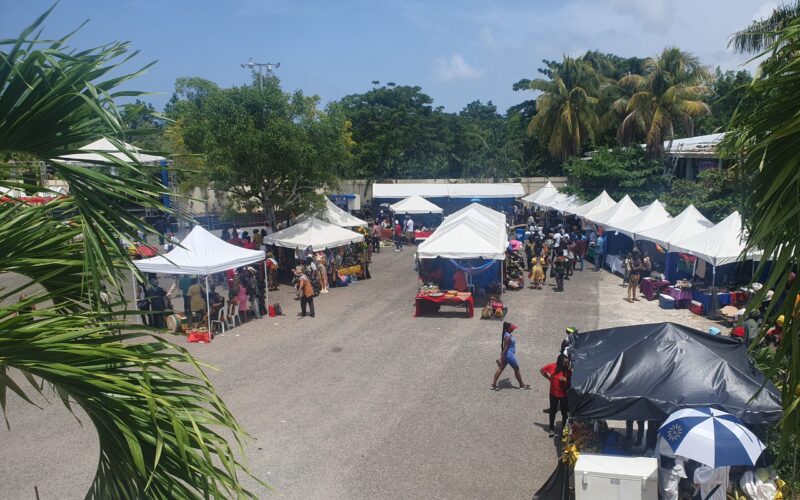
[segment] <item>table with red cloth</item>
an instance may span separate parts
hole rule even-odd
[[[468,319],[474,316],[474,298],[470,292],[460,292],[455,295],[448,294],[441,292],[436,293],[424,292],[420,292],[416,295],[415,302],[416,306],[414,316],[416,317],[428,312],[438,312],[439,308],[442,304],[457,306],[463,305],[465,307]]]
[[[414,233],[414,237],[415,241],[423,241],[425,240],[433,234],[433,231],[415,231]]]
[[[642,279],[640,282],[640,286],[641,294],[648,300],[653,300],[657,299],[663,288],[667,287],[671,284],[668,280],[664,280]]]
[[[692,288],[682,288],[671,286],[667,288],[667,294],[675,299],[675,308],[687,308],[693,299]]]

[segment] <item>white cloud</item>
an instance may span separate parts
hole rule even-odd
[[[436,67],[435,72],[438,79],[442,81],[448,81],[474,79],[482,77],[486,72],[467,63],[461,54],[454,54],[449,59],[445,58],[441,58],[436,61]]]
[[[494,35],[492,30],[487,25],[481,28],[479,35],[479,39],[484,47],[491,49],[496,49],[499,45]]]

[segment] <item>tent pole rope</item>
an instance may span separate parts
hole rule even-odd
[[[205,276],[206,291],[206,295],[207,317],[207,321],[209,336],[211,335],[211,323],[212,319],[210,313],[209,292],[209,288],[208,275]]]

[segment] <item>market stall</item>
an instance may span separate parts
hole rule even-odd
[[[423,196],[415,195],[404,199],[399,202],[390,205],[389,208],[394,214],[395,219],[399,219],[403,216],[410,217],[413,221],[416,229],[413,235],[408,235],[413,238],[413,242],[417,243],[423,241],[429,237],[433,228],[439,225],[443,218],[443,209],[422,197]]]
[[[505,216],[484,206],[473,204],[446,218],[431,236],[419,246],[417,256],[419,260],[418,268],[420,285],[418,293],[424,296],[443,294],[446,289],[459,293],[454,298],[452,293],[444,299],[472,303],[474,294],[496,293],[501,290],[501,263],[505,257],[505,251],[508,244],[505,228]]]
[[[521,202],[528,204],[534,204],[541,199],[549,196],[559,191],[557,189],[550,181],[547,181],[543,187],[521,198]]]
[[[352,215],[339,207],[330,200],[326,199],[325,209],[320,214],[319,218],[340,227],[367,227],[368,223]]]
[[[463,208],[476,200],[480,200],[481,204],[500,210],[513,206],[516,200],[524,195],[524,189],[521,183],[459,183],[455,184],[435,183],[374,183],[373,187],[373,212],[378,213],[381,206],[388,206],[415,195],[421,196],[442,208],[445,214],[450,213]]]
[[[773,425],[782,418],[781,393],[752,363],[743,344],[732,339],[711,335],[673,322],[612,328],[575,335],[569,353],[572,363],[571,385],[568,396],[571,419],[569,432],[565,434],[562,459],[546,484],[534,495],[534,499],[566,498],[573,469],[576,498],[592,498],[580,495],[592,489],[591,464],[579,464],[584,453],[592,453],[591,461],[606,465],[605,484],[619,486],[629,475],[615,464],[613,456],[635,455],[636,450],[625,443],[626,438],[607,422],[636,422],[647,427],[644,449],[654,449],[663,456],[665,452],[658,434],[669,431],[661,426],[673,413],[687,409],[709,414],[725,412],[738,422],[753,429],[761,425]],[[641,494],[641,490],[631,490],[625,495],[614,498],[655,498]],[[755,457],[751,454],[752,460],[741,464],[753,466]],[[670,444],[676,449],[680,443],[674,439]],[[659,488],[665,485],[659,477]],[[674,427],[672,437],[678,436]],[[659,466],[659,475],[665,470]]]
[[[208,275],[264,261],[265,255],[264,250],[256,250],[246,249],[227,243],[197,224],[192,230],[182,241],[166,254],[139,260],[134,260],[133,264],[142,272],[175,275],[198,275],[205,276],[206,307],[208,319],[208,332],[211,332],[211,324],[212,320],[209,299],[209,288]],[[134,291],[134,301],[136,300],[135,277],[133,276]]]

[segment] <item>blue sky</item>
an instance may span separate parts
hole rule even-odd
[[[250,75],[239,66],[251,57],[258,62],[282,62],[277,72],[286,90],[302,89],[307,94],[320,94],[323,103],[370,89],[372,80],[420,86],[448,111],[458,111],[473,100],[492,101],[502,110],[532,96],[510,90],[518,79],[536,77],[542,58],[559,59],[562,54],[578,55],[591,48],[626,56],[651,56],[670,44],[696,53],[706,65],[733,69],[740,68],[747,58],[726,50],[728,34],[771,11],[776,2],[755,0],[577,0],[416,1],[388,0],[349,1],[209,0],[62,0],[46,23],[45,35],[61,36],[87,19],[91,21],[73,38],[73,45],[82,48],[116,40],[128,40],[140,53],[130,70],[156,59],[159,63],[133,85],[136,89],[160,93],[147,98],[160,110],[171,94],[177,76],[201,76],[224,86],[246,84]],[[50,0],[0,0],[0,38],[15,36],[51,4]]]

